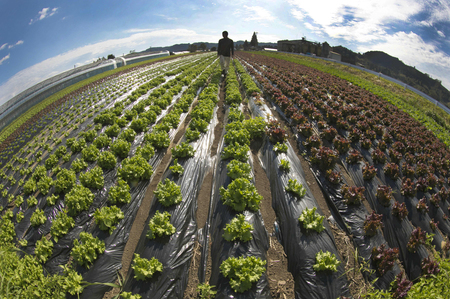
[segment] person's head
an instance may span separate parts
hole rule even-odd
[[[228,35],[228,32],[227,31],[223,31],[222,34],[222,35],[225,39]]]

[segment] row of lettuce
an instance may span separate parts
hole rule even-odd
[[[90,284],[81,281],[97,268],[95,261],[110,247],[114,236],[120,234],[115,227],[122,227],[131,219],[123,219],[134,202],[142,201],[142,195],[133,195],[132,191],[142,185],[146,188],[153,172],[153,156],[170,144],[170,131],[176,131],[182,114],[186,114],[200,87],[204,85],[210,74],[199,75],[212,63],[213,57],[208,56],[176,66],[163,76],[159,75],[161,69],[154,72],[151,80],[130,93],[125,93],[121,99],[107,96],[105,101],[102,94],[98,99],[106,109],[88,113],[82,122],[72,126],[76,119],[59,125],[58,131],[48,130],[47,143],[43,141],[28,144],[29,152],[22,149],[17,156],[2,168],[2,214],[0,240],[5,257],[10,254],[16,243],[25,254],[22,260],[13,259],[16,264],[2,263],[2,273],[11,279],[11,284],[2,284],[1,292],[12,295],[19,294],[26,297],[51,297],[52,292],[63,298],[66,291],[72,294],[79,293]],[[84,94],[86,109],[90,109],[94,104],[89,91]],[[66,142],[52,149],[53,136],[65,131],[54,145]],[[28,167],[13,166],[27,162],[30,157],[34,158],[33,164]],[[24,289],[31,277],[38,278],[28,290]],[[71,250],[61,257],[60,247],[68,246]],[[54,270],[46,276],[42,269],[43,265]],[[55,270],[55,266],[63,265],[65,270]],[[73,259],[72,263],[64,265],[69,259]],[[84,267],[83,276],[78,273]],[[70,244],[63,243],[70,239]]]
[[[316,69],[347,81],[368,91],[376,95],[407,113],[413,118],[435,134],[438,138],[448,146],[450,146],[450,117],[445,111],[421,96],[418,95],[413,92],[406,89],[402,86],[393,83],[384,79],[377,78],[374,76],[363,71],[359,71],[354,69],[350,72],[346,66],[323,61],[317,59],[302,57],[290,54],[265,52],[263,55],[279,58],[298,64],[304,65],[308,67]]]
[[[66,97],[71,97],[81,89],[86,87],[90,88],[94,85],[98,85],[99,81],[107,77],[111,80],[118,72],[128,72],[126,76],[132,73],[137,73],[143,70],[141,66],[149,63],[149,61],[145,61],[140,63],[123,67],[118,69],[112,70],[92,77],[72,85],[56,93],[34,106],[25,113],[16,119],[9,125],[0,132],[0,143],[5,141],[10,136],[19,128],[46,108],[51,106],[57,101]],[[152,60],[152,62],[168,59],[169,57]]]
[[[448,151],[444,144],[416,129],[418,125],[390,106],[371,95],[325,75],[295,65],[248,55],[241,55],[251,64],[248,68],[263,87],[265,92],[276,104],[280,112],[298,133],[299,146],[310,159],[313,167],[320,175],[317,179],[323,188],[330,205],[334,207],[348,231],[353,234],[355,246],[359,248],[360,260],[374,270],[376,276],[366,275],[367,280],[375,282],[375,286],[384,289],[388,288],[391,281],[393,297],[405,296],[412,284],[402,277],[395,260],[399,257],[411,280],[439,273],[439,258],[431,259],[424,247],[432,245],[438,250],[444,252],[448,250],[447,210],[448,188],[447,176],[448,172]],[[335,163],[339,161],[354,183],[349,183]],[[360,203],[366,198],[373,210],[371,214]],[[413,132],[418,135],[413,141],[404,136]],[[432,148],[422,149],[424,143],[433,144]],[[389,246],[380,240],[384,235]],[[378,114],[383,116],[381,123]],[[435,223],[437,217],[440,224]],[[423,196],[419,202],[418,196]],[[387,160],[391,162],[384,165]],[[382,236],[379,229],[383,230]]]

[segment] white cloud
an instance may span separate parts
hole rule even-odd
[[[371,2],[356,0],[326,1],[326,5],[317,5],[315,1],[293,0],[287,0],[293,7],[291,10],[291,14],[300,18],[302,15],[310,18],[314,25],[332,38],[341,38],[349,41],[364,42],[376,41],[382,39],[386,32],[386,23],[393,21],[407,21],[412,16],[420,12],[422,8],[422,4],[409,0],[380,0]]]
[[[30,20],[29,25],[30,25],[36,22],[52,16],[57,12],[58,8],[54,8],[50,10],[50,9],[48,6],[47,8],[43,8],[42,10],[38,12],[38,16],[35,18]]]
[[[302,20],[306,17],[305,16],[300,10],[296,9],[292,9],[291,12],[291,13],[294,17],[295,18],[300,21],[304,21]]]
[[[172,29],[147,31],[144,29],[140,29],[141,31],[124,38],[108,40],[93,44],[86,45],[47,59],[23,70],[14,75],[6,82],[0,86],[0,105],[24,90],[58,73],[71,68],[78,63],[87,61],[90,62],[95,58],[105,56],[111,53],[128,53],[130,49],[145,49],[150,46],[154,47],[180,43],[189,43],[196,42],[200,40],[207,42],[217,42],[217,35],[211,35],[199,34],[194,31],[185,29]]]
[[[5,49],[8,44],[9,43],[7,43],[3,44],[1,47],[0,45],[0,50],[1,50]]]
[[[284,26],[290,29],[295,29],[296,27],[295,26],[283,23]]]
[[[420,36],[412,32],[407,33],[403,32],[398,32],[390,36],[386,36],[384,41],[370,46],[358,46],[358,52],[364,52],[374,50],[384,51],[390,55],[398,58],[408,65],[416,66],[417,69],[421,71],[429,74],[434,78],[442,80],[443,85],[448,89],[450,89],[450,78],[447,77],[450,72],[450,56],[436,48],[434,45],[425,43]]]
[[[428,21],[423,20],[424,21],[420,21],[418,24],[422,26],[429,27],[433,26],[432,25],[432,23]]]
[[[244,4],[243,9],[236,11],[236,14],[243,16],[244,20],[247,21],[271,21],[275,20],[275,17],[265,8],[258,6],[249,6],[245,5]]]
[[[450,22],[450,2],[443,0],[445,1],[424,1],[428,11],[429,11],[431,15],[430,18],[430,22],[434,23],[439,22]]]
[[[3,62],[10,58],[10,54],[7,55],[1,59],[0,60],[0,64],[1,66]]]
[[[25,42],[23,40],[19,40],[16,44],[12,45],[8,45],[8,49],[10,49],[16,46],[23,44]]]
[[[321,34],[322,32],[322,31],[319,27],[315,26],[314,26],[308,22],[306,22],[305,21],[304,26],[312,32],[317,34]]]
[[[441,31],[437,30],[437,32],[439,35],[440,36],[443,38],[445,38],[445,34]]]

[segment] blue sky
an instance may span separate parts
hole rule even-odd
[[[247,1],[199,0],[195,1],[93,0],[50,0],[0,0],[0,105],[25,89],[53,75],[112,53],[119,56],[132,50],[141,51],[150,47],[167,46],[178,43],[205,42],[217,42],[223,30],[228,30],[230,39],[236,40],[250,40],[253,32],[257,31],[259,42],[275,42],[282,39],[300,39],[304,36],[309,40],[320,42],[326,41],[333,46],[341,45],[361,53],[371,50],[381,50],[442,81],[443,85],[450,89],[450,0],[437,1],[433,0],[345,0],[323,1],[288,0],[284,1]]]

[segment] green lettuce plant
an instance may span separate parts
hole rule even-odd
[[[108,230],[110,234],[116,229],[115,225],[121,220],[124,218],[124,213],[116,206],[112,206],[110,207],[106,206],[99,209],[98,209],[94,212],[94,216],[96,224],[98,225],[100,229],[104,231]]]
[[[325,228],[323,224],[324,217],[326,216],[321,216],[320,214],[316,213],[317,208],[313,207],[312,209],[306,208],[303,210],[298,220],[302,225],[305,230],[310,231],[314,230],[315,231],[319,233],[326,229]]]
[[[161,272],[163,271],[163,267],[162,263],[158,261],[159,260],[153,257],[153,258],[149,260],[144,258],[141,258],[140,255],[135,253],[134,256],[132,268],[134,271],[135,276],[133,277],[137,280],[145,280],[153,277],[153,275],[157,272]]]
[[[51,227],[50,232],[55,242],[58,242],[58,239],[63,236],[67,234],[69,230],[75,226],[75,222],[73,218],[69,216],[68,216],[66,211],[62,211],[57,214],[57,215],[53,221]]]
[[[127,182],[121,179],[119,179],[117,185],[113,186],[109,189],[109,195],[108,200],[113,204],[126,204],[130,202],[131,200],[130,187],[127,183]]]
[[[303,186],[302,184],[298,183],[296,179],[292,180],[293,179],[289,179],[288,184],[285,188],[286,191],[290,192],[300,199],[301,198],[306,195],[306,190]]]
[[[104,186],[103,169],[98,166],[95,167],[89,171],[80,174],[79,178],[81,183],[84,187],[96,189],[100,189]]]
[[[74,246],[71,252],[71,255],[77,263],[89,269],[92,264],[98,257],[98,255],[103,254],[105,250],[105,243],[97,237],[93,237],[90,233],[82,232],[80,234],[80,239],[75,239],[73,243]]]
[[[164,182],[159,182],[155,191],[154,192],[155,195],[163,206],[168,207],[174,204],[178,204],[182,201],[181,188],[174,182],[166,178]]]
[[[158,209],[151,219],[149,223],[149,229],[146,235],[148,239],[154,239],[157,237],[169,236],[175,233],[176,231],[175,227],[170,223],[170,220],[171,214],[166,211],[162,213],[161,214]]]
[[[238,258],[233,257],[229,257],[227,260],[223,261],[220,267],[220,270],[224,277],[229,278],[229,282],[231,287],[235,292],[242,293],[250,289],[254,283],[258,282],[262,275],[266,270],[265,266],[267,262],[253,256],[247,257],[242,256]]]
[[[243,242],[246,242],[252,239],[252,235],[253,227],[249,222],[245,220],[245,214],[237,214],[230,222],[226,224],[223,235],[224,239],[230,242],[232,241],[239,240]]]
[[[321,249],[320,252],[316,253],[316,262],[313,266],[313,268],[316,272],[323,271],[333,272],[337,272],[337,267],[339,266],[341,262],[336,258],[335,254],[331,254],[330,252],[323,252]]]
[[[260,203],[263,198],[258,194],[256,189],[254,185],[248,180],[244,178],[237,178],[229,184],[227,190],[223,187],[220,188],[220,192],[221,198],[224,204],[230,206],[234,211],[241,212],[247,209],[254,211],[259,210]]]

